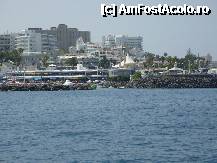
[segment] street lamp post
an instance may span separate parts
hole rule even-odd
[[[188,62],[189,73],[190,75],[191,69],[191,64],[189,59]]]
[[[26,69],[24,67],[24,75],[23,73],[24,81],[24,85],[25,83],[25,71]]]

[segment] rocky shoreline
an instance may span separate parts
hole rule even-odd
[[[0,91],[54,91],[71,90],[91,90],[95,89],[95,86],[90,84],[84,83],[81,84],[65,85],[57,83],[42,83],[44,84],[36,83],[22,83],[20,84],[4,84],[0,85]]]
[[[130,81],[105,81],[97,85],[103,88],[139,88],[137,89],[146,88],[217,88],[217,76],[209,75],[175,75],[165,76],[161,75],[163,76],[156,76],[146,77],[142,79],[138,80]],[[72,90],[93,90],[97,88],[96,84],[90,83],[75,83],[71,85],[65,85],[61,83],[57,82],[54,82],[50,83],[19,83],[1,84],[0,87],[0,91],[51,91]]]
[[[178,75],[174,76],[165,76],[147,77],[143,79],[133,81],[125,82],[127,81],[122,82],[118,82],[108,81],[103,84],[103,87],[125,88],[217,88],[217,76],[207,75]]]

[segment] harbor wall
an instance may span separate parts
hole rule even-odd
[[[113,86],[111,87],[117,88],[121,87],[130,88],[217,88],[217,76],[215,75],[167,75],[163,75],[161,76],[152,76],[146,77],[142,79],[126,82],[120,81],[122,82],[114,81],[109,81],[105,83],[105,86],[108,87]]]

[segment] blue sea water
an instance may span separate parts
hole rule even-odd
[[[92,91],[70,91],[48,92],[0,92],[0,162],[36,162],[102,162],[106,163],[113,162],[196,162],[217,162],[217,89],[101,89]]]

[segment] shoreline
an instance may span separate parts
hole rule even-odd
[[[94,90],[98,88],[114,88],[125,89],[129,88],[140,89],[153,89],[157,88],[168,89],[179,88],[177,89],[204,88],[217,88],[217,76],[204,75],[202,76],[188,76],[184,75],[186,76],[157,76],[147,77],[142,79],[130,81],[105,81],[101,83],[98,84],[94,83],[73,83],[70,85],[63,85],[63,84],[59,82],[37,83],[9,83],[1,84],[0,87],[0,91],[45,91],[78,90]]]
[[[128,88],[140,88],[144,89],[145,88],[178,88],[182,89],[183,88],[217,88],[217,76],[208,75],[194,76],[185,75],[183,76],[176,75],[172,76],[157,76],[147,77],[142,79],[126,82],[120,82],[108,81],[104,84],[106,88],[111,86],[115,88],[123,88],[121,87]]]

